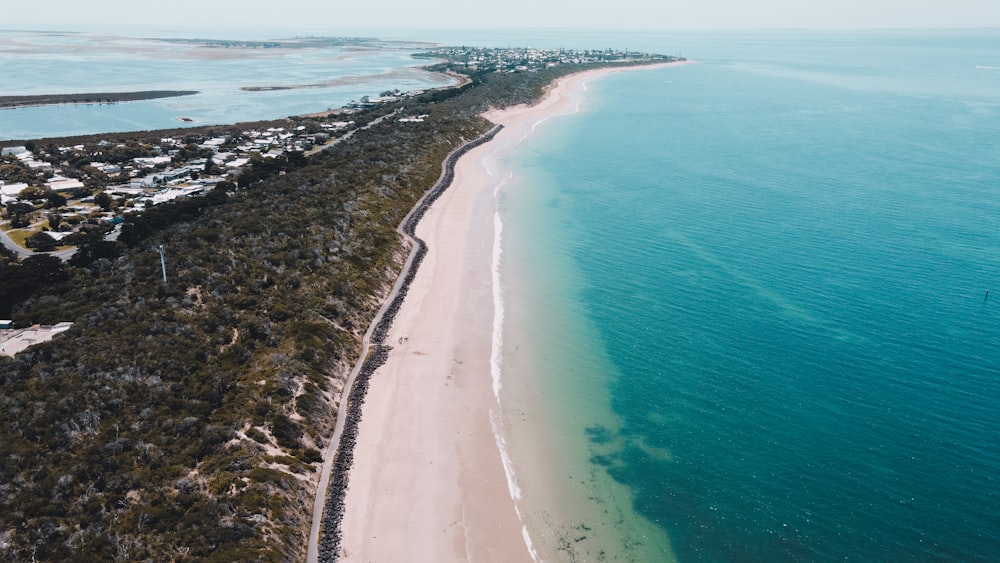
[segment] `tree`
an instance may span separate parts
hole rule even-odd
[[[11,217],[11,226],[17,229],[29,227],[31,223],[30,219],[28,215],[19,214]]]
[[[20,263],[29,279],[40,285],[48,285],[62,281],[67,278],[67,274],[62,262],[59,258],[49,255],[35,255],[26,258]]]
[[[62,207],[66,205],[67,199],[62,195],[50,190],[48,190],[44,198],[47,200],[47,207],[51,209]]]
[[[31,222],[31,215],[35,209],[33,205],[29,203],[20,201],[15,201],[7,204],[6,211],[13,228],[24,228],[29,226]]]
[[[57,246],[57,242],[52,236],[45,232],[38,232],[26,238],[25,243],[28,248],[32,248],[40,252],[46,252],[54,250]]]
[[[25,215],[34,211],[34,206],[29,203],[20,201],[14,201],[6,204],[6,208],[8,216]]]
[[[119,255],[119,249],[116,243],[108,241],[98,240],[98,241],[81,245],[68,262],[71,266],[78,267],[84,267],[101,258],[112,260]]]
[[[103,211],[109,211],[112,209],[113,199],[110,195],[102,191],[95,195],[94,200],[95,204],[99,206]]]
[[[30,186],[20,191],[18,195],[18,199],[35,202],[45,199],[51,190],[47,188],[39,186]]]
[[[69,277],[61,260],[51,255],[42,254],[28,257],[19,263],[15,258],[7,257],[0,257],[0,317],[9,318],[15,306],[19,303],[49,286],[65,281]]]

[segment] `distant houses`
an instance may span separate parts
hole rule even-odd
[[[509,48],[505,49],[462,47],[446,47],[429,51],[428,56],[445,58],[455,65],[461,65],[466,70],[475,72],[490,71],[505,73],[524,72],[536,72],[541,69],[570,64],[663,62],[680,59],[679,58],[624,50],[605,49],[599,50],[546,49],[528,48]]]
[[[0,147],[0,156],[5,164],[19,164],[21,169],[0,180],[0,204],[10,205],[23,196],[32,207],[19,206],[20,211],[7,219],[25,228],[70,234],[81,229],[88,222],[121,220],[122,215],[165,202],[201,193],[226,180],[238,183],[238,177],[258,159],[281,158],[294,153],[307,153],[329,145],[331,138],[349,136],[358,127],[354,120],[344,120],[349,114],[418,95],[423,91],[403,92],[396,90],[383,92],[378,96],[364,96],[340,109],[314,115],[289,127],[276,126],[235,130],[207,135],[193,133],[143,140],[135,139],[117,143],[105,140],[94,143],[55,147],[50,144],[40,150],[31,144]],[[427,51],[425,56],[442,58],[461,72],[531,72],[566,64],[665,62],[680,58],[618,50],[504,49],[448,47]],[[405,126],[418,126],[428,118],[427,114],[407,115],[404,107],[388,115]],[[100,191],[115,197],[112,205],[105,196],[100,206],[95,204],[95,197]]]
[[[422,115],[411,116],[398,119],[399,123],[420,123],[424,121],[428,116],[428,114],[420,114]]]

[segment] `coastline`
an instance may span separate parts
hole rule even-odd
[[[415,234],[415,227],[430,207],[453,182],[456,160],[470,150],[491,140],[503,126],[496,126],[478,138],[468,142],[449,154],[444,162],[441,175],[436,183],[405,216],[397,231],[406,238],[410,251],[397,279],[362,339],[363,359],[356,364],[346,380],[344,388],[348,394],[347,402],[341,401],[341,408],[325,457],[318,489],[323,494],[317,494],[314,506],[307,561],[334,560],[340,544],[340,526],[343,516],[348,474],[353,464],[353,456],[361,413],[371,377],[377,369],[385,363],[392,347],[386,344],[387,334],[427,252],[427,245]],[[321,536],[321,526],[329,531]]]
[[[504,445],[505,435],[500,393],[502,302],[497,291],[496,261],[499,257],[496,191],[504,182],[488,164],[517,146],[546,119],[578,111],[587,82],[609,73],[657,68],[678,63],[643,66],[600,68],[557,79],[538,104],[487,112],[484,117],[504,127],[489,144],[473,148],[456,163],[454,182],[416,227],[417,235],[427,241],[428,250],[384,339],[392,348],[370,381],[354,447],[337,556],[343,561],[392,560],[427,561],[535,561],[557,557],[553,545],[543,545],[542,557],[534,551],[533,538],[547,535],[540,521],[526,513],[534,510],[536,498],[521,503],[518,479],[522,468],[514,469]],[[522,475],[538,475],[543,460],[539,458]]]

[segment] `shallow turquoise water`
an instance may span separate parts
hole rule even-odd
[[[415,44],[378,43],[365,48],[343,47],[267,48],[207,47],[194,43],[110,35],[0,31],[0,96],[158,90],[198,90],[196,95],[108,105],[68,105],[0,110],[0,139],[30,138],[183,127],[187,125],[221,124],[279,118],[337,108],[365,96],[377,96],[385,90],[409,91],[449,85],[452,79],[412,69],[427,63],[409,56],[421,48]],[[244,87],[288,87],[305,85],[312,87],[266,91],[244,91]],[[275,41],[274,35],[255,37]],[[235,35],[236,39],[247,40],[247,35]]]
[[[572,260],[579,302],[598,335],[575,348],[604,350],[614,363],[615,380],[592,393],[606,396],[608,413],[593,413],[589,461],[635,492],[635,511],[665,529],[681,561],[994,560],[1000,557],[1000,307],[1000,290],[989,300],[985,290],[1000,283],[1000,70],[1000,41],[995,34],[757,34],[680,37],[681,46],[701,45],[707,56],[696,66],[615,75],[594,83],[585,112],[549,123],[516,154],[514,173],[549,194],[547,208],[519,218],[517,192],[504,194],[505,230],[545,231],[505,258],[530,262],[555,252]],[[539,321],[558,332],[560,320],[548,309]],[[572,387],[575,373],[546,373]],[[559,285],[558,275],[536,283]]]

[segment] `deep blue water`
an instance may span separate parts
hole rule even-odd
[[[595,413],[591,460],[636,493],[635,511],[666,529],[680,561],[1000,561],[1000,191],[1000,69],[1000,40],[1000,34],[985,32],[831,34],[771,33],[647,37],[641,48],[683,53],[703,62],[678,68],[618,74],[593,83],[585,112],[551,123],[517,155],[519,173],[547,181],[552,221],[530,251],[542,255],[549,243],[569,255],[585,279],[579,303],[598,330],[599,340],[579,345],[606,349],[619,375],[605,392],[619,424],[608,428]],[[509,228],[545,229],[508,217]]]

